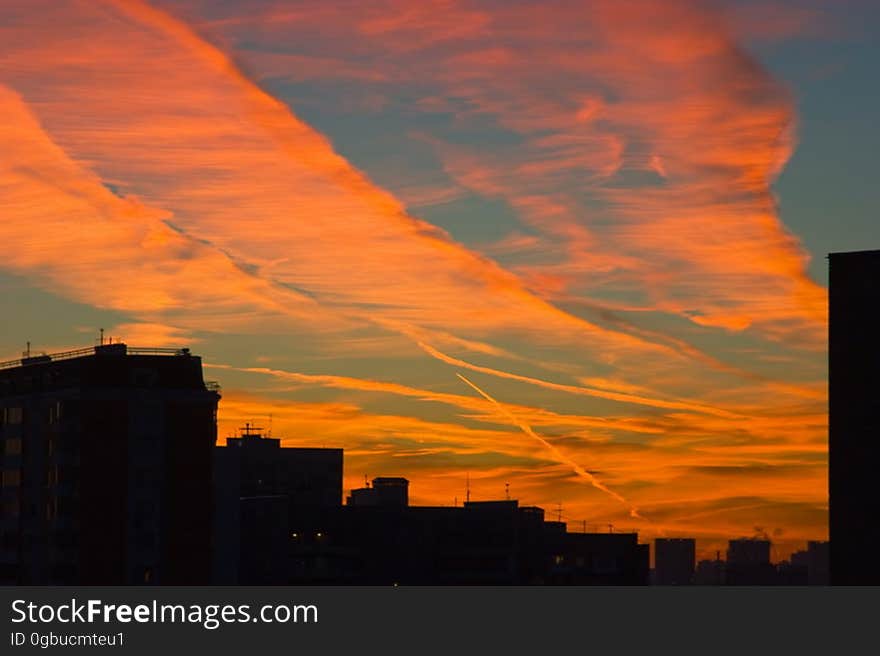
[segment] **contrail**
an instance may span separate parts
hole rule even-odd
[[[593,486],[611,496],[616,500],[628,506],[630,511],[630,516],[635,518],[646,519],[638,513],[638,509],[630,504],[624,497],[610,489],[599,481],[596,477],[576,462],[563,454],[551,443],[537,433],[527,424],[518,420],[515,416],[500,403],[460,373],[455,373],[459,378],[496,407],[496,409],[512,423],[517,426],[527,435],[535,439],[548,449],[559,462],[569,466],[581,477],[585,479]]]
[[[494,376],[505,378],[531,384],[550,389],[576,394],[590,396],[660,408],[675,409],[714,415],[729,418],[738,418],[742,416],[729,411],[693,402],[671,401],[649,398],[641,396],[587,387],[582,387],[557,383],[472,364],[466,361],[454,358],[423,342],[419,341],[417,345],[429,355],[450,365],[464,368]]]

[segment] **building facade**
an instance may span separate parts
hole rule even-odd
[[[776,585],[778,581],[776,568],[771,562],[771,541],[761,538],[741,538],[728,541],[728,545],[725,573],[725,584],[730,585]]]
[[[216,439],[216,415],[219,393],[204,383],[200,359],[186,350],[130,349],[124,344],[110,344],[65,353],[37,356],[0,364],[0,441],[2,445],[2,478],[0,519],[0,582],[7,584],[46,585],[201,584],[209,582],[212,450]]]
[[[880,585],[880,570],[873,552],[880,539],[880,492],[876,484],[876,471],[880,462],[880,326],[880,251],[849,252],[829,255],[829,498],[830,520],[830,576],[832,585]]]
[[[267,437],[261,434],[258,429],[247,425],[239,437],[227,438],[225,445],[215,446],[213,487],[214,507],[212,581],[217,584],[233,585],[238,584],[265,585],[286,581],[289,561],[290,526],[302,515],[322,514],[341,507],[343,483],[343,449],[334,448],[282,447],[280,439]]]
[[[656,585],[689,585],[693,583],[696,560],[696,541],[692,538],[657,538],[654,542],[655,581]]]

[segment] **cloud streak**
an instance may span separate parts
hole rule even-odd
[[[592,474],[575,461],[565,455],[551,443],[539,435],[527,424],[518,420],[507,408],[460,373],[456,373],[458,377],[494,406],[497,410],[513,424],[519,427],[525,434],[541,443],[553,456],[557,461],[570,466],[577,475],[586,480],[589,484],[629,507],[631,516],[640,519],[644,519],[638,512],[637,508],[631,505],[624,497],[605,486]]]

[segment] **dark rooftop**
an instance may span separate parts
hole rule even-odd
[[[44,363],[68,360],[72,359],[97,355],[109,355],[113,356],[126,355],[151,355],[188,357],[192,355],[188,348],[152,348],[130,347],[123,343],[108,344],[49,354],[42,353],[31,356],[30,351],[23,354],[22,358],[0,362],[0,369],[5,369]]]
[[[201,358],[192,354],[188,348],[152,348],[130,347],[121,341],[84,348],[48,354],[31,352],[30,345],[20,358],[0,363],[0,396],[13,396],[24,393],[34,393],[42,390],[100,386],[127,387],[157,387],[179,389],[198,389],[220,393],[219,383],[203,380]]]

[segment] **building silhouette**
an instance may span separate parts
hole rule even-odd
[[[830,580],[833,585],[880,585],[880,567],[876,565],[875,550],[880,541],[880,491],[876,483],[876,473],[880,462],[880,311],[880,250],[829,254],[829,452],[830,566]]]
[[[692,538],[657,538],[654,542],[655,582],[658,585],[689,585],[693,583],[696,559],[696,541]]]
[[[716,552],[716,559],[701,559],[697,564],[694,575],[694,582],[697,585],[710,586],[719,586],[725,584],[725,567],[726,563],[720,558],[720,552]]]
[[[409,506],[407,497],[408,481],[400,477],[379,477],[363,488],[353,490],[344,506],[317,509],[297,508],[288,514],[288,536],[275,547],[262,551],[278,555],[273,578],[260,583],[292,584],[405,585],[570,585],[574,584],[645,585],[648,579],[648,545],[640,545],[636,533],[594,534],[568,533],[564,523],[545,521],[543,508],[520,505],[517,500],[468,501],[462,506]]]
[[[563,524],[562,531],[551,535],[556,539],[549,542],[551,559],[545,584],[560,585],[586,585],[641,586],[650,584],[650,544],[639,544],[637,532],[586,533],[566,532]]]
[[[355,585],[486,584],[543,583],[546,575],[545,526],[542,509],[520,506],[516,500],[470,502],[458,507],[411,506],[394,503],[343,506],[332,512],[299,516],[291,526],[289,583],[342,583]]]
[[[320,513],[326,510],[340,507],[342,498],[343,449],[281,447],[281,440],[264,436],[259,429],[246,424],[239,437],[226,439],[226,445],[214,447],[213,492],[214,496],[213,579],[215,583],[234,584],[241,582],[257,585],[277,582],[279,573],[285,570],[289,559],[287,546],[290,520],[304,513]]]
[[[807,556],[806,560],[808,575],[807,585],[828,585],[831,583],[830,576],[830,541],[808,541],[807,546]]]
[[[345,503],[350,506],[389,506],[404,507],[408,505],[408,490],[409,482],[406,478],[398,477],[378,477],[373,479],[372,486],[367,485],[363,488],[352,489],[350,494]]]
[[[729,542],[725,572],[725,584],[730,585],[774,585],[778,582],[776,569],[770,560],[771,546],[770,540],[759,538],[742,538],[730,540]]]
[[[119,343],[50,355],[31,356],[0,364],[0,434],[2,442],[2,508],[0,512],[0,582],[7,584],[53,585],[76,584],[204,584],[210,581],[209,561],[212,452],[216,437],[217,389],[203,381],[200,359],[185,349],[131,349]]]
[[[804,586],[809,584],[808,571],[808,567],[793,557],[791,560],[779,562],[775,567],[776,585],[791,586]]]
[[[829,572],[829,541],[808,541],[806,549],[792,553],[789,562],[785,568],[787,575],[785,583],[790,584],[817,585],[829,585],[830,581]],[[797,578],[792,582],[792,574]]]

